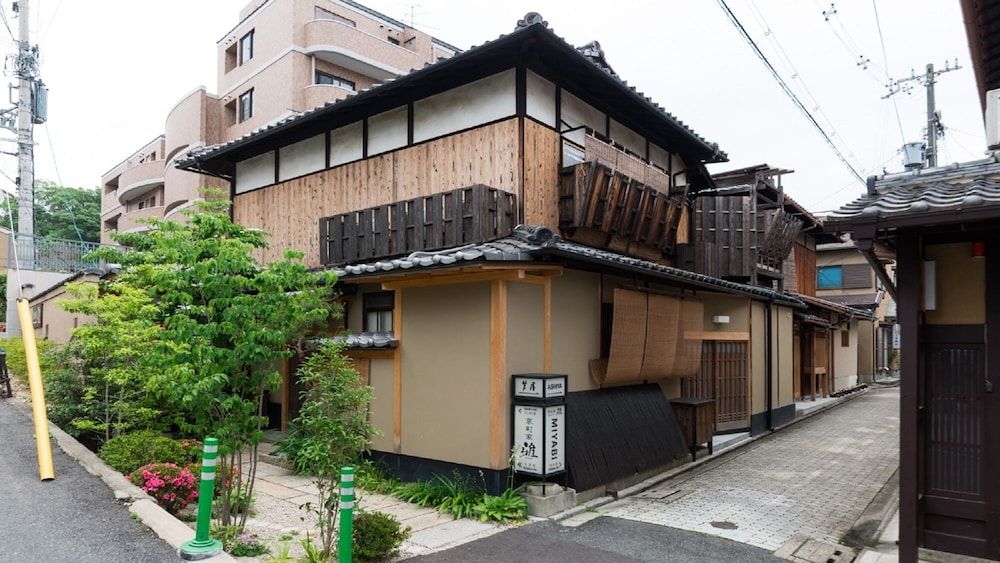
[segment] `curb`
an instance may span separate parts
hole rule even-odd
[[[100,478],[113,492],[117,500],[126,504],[132,514],[158,537],[176,549],[183,543],[195,538],[195,531],[157,504],[154,499],[132,483],[123,475],[106,464],[94,453],[53,423],[49,422],[49,433],[61,450],[74,460],[90,474]],[[31,413],[26,401],[16,397],[7,400],[30,419]],[[215,562],[237,562],[230,554],[223,552],[218,555],[204,560]]]
[[[850,401],[867,393],[871,387],[867,387],[857,392],[848,394],[835,401],[814,410],[768,432],[736,442],[713,455],[705,457],[651,477],[636,484],[622,489],[613,494],[602,496],[581,505],[553,515],[547,519],[558,522],[587,511],[637,494],[663,482],[698,468],[703,465],[712,461],[720,460],[750,444],[773,435],[777,432]]]

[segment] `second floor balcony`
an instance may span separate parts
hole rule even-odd
[[[337,21],[325,19],[316,19],[305,24],[305,48],[306,52],[328,62],[373,78],[380,81],[403,74],[413,69],[422,68],[424,64],[431,61],[429,56],[422,55],[403,46],[390,43],[387,38],[373,35]]]
[[[119,202],[123,204],[164,184],[165,164],[166,160],[160,159],[139,164],[127,169],[121,174],[117,191]]]

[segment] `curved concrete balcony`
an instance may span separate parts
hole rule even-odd
[[[222,190],[226,198],[229,193],[229,187],[220,179],[179,169],[172,166],[166,169],[165,174],[164,204],[169,215],[175,208],[185,203],[203,198],[202,190],[208,187],[213,187]]]
[[[168,157],[172,156],[182,148],[205,144],[207,140],[215,140],[219,134],[217,122],[214,129],[209,125],[219,120],[211,120],[209,114],[218,113],[218,99],[208,94],[203,87],[191,92],[176,103],[167,116],[165,126],[165,153]]]
[[[156,206],[124,213],[118,220],[118,232],[139,231],[148,229],[148,224],[138,222],[142,219],[154,218],[159,219],[163,219],[165,207],[161,206]]]
[[[322,106],[327,103],[345,98],[353,91],[336,85],[324,84],[315,84],[306,87],[304,90],[305,106],[307,110]]]
[[[123,204],[164,184],[165,160],[157,160],[137,165],[123,172],[119,181],[118,196],[119,202]]]
[[[389,43],[386,38],[372,35],[336,21],[320,19],[305,23],[305,52],[338,66],[381,80],[397,76],[413,69],[422,68],[426,62],[431,62],[423,56],[403,47]],[[370,56],[360,55],[367,52]]]
[[[122,206],[118,197],[118,189],[102,194],[101,207],[101,212],[103,216],[116,209]]]

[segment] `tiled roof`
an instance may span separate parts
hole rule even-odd
[[[828,223],[847,223],[868,219],[880,221],[891,221],[898,218],[943,213],[956,214],[1000,205],[1000,158],[995,155],[988,158],[970,162],[889,175],[875,180],[869,193],[835,211],[828,216]]]
[[[871,320],[874,319],[874,315],[869,311],[862,309],[831,301],[826,298],[822,298],[804,295],[792,292],[792,295],[810,307],[822,309],[845,315],[852,317],[859,317]]]
[[[834,303],[852,307],[860,307],[873,308],[878,306],[881,302],[883,296],[882,292],[848,295],[832,295],[824,296],[823,298]]]
[[[371,350],[392,349],[398,347],[399,341],[391,330],[386,332],[372,332],[350,333],[342,334],[326,338],[314,338],[306,341],[307,348],[312,349],[318,348],[325,342],[331,341],[344,344],[346,349],[359,350]]]
[[[332,110],[332,108],[377,95],[387,86],[400,81],[407,82],[417,80],[430,69],[476,56],[486,51],[501,40],[510,40],[522,34],[526,36],[531,33],[544,33],[572,48],[579,56],[632,92],[674,125],[714,152],[717,162],[727,161],[728,157],[717,145],[700,136],[687,125],[650,98],[622,79],[607,66],[602,65],[600,61],[574,47],[561,37],[555,34],[540,17],[533,23],[519,27],[509,34],[502,35],[493,40],[460,52],[449,58],[426,64],[422,67],[368,88],[349,93],[345,98],[322,105],[308,111],[295,113],[265,125],[233,140],[218,144],[199,147],[188,151],[185,158],[177,160],[177,168],[187,168],[197,166],[197,161],[208,158],[225,149],[245,144],[277,129],[284,129],[296,123]]]
[[[516,227],[512,235],[486,243],[470,245],[430,252],[416,252],[404,257],[343,266],[333,269],[339,277],[345,278],[369,276],[417,268],[446,267],[464,262],[485,261],[518,262],[539,262],[549,257],[600,264],[611,269],[627,270],[652,276],[672,282],[698,286],[707,289],[745,295],[761,300],[772,300],[795,306],[802,306],[802,302],[793,296],[767,288],[742,284],[705,275],[563,240],[544,227],[521,225]]]

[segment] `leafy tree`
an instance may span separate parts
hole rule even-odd
[[[303,401],[299,415],[293,423],[293,433],[297,442],[294,464],[313,477],[313,482],[318,490],[318,503],[305,503],[305,509],[315,515],[322,554],[328,558],[333,555],[334,539],[334,527],[339,507],[338,485],[341,467],[358,461],[370,444],[370,437],[376,432],[368,421],[368,406],[372,397],[371,388],[363,384],[349,360],[342,355],[340,345],[332,342],[323,345],[319,350],[309,356],[297,371],[296,376],[305,388],[301,395]]]
[[[280,385],[276,362],[291,355],[289,343],[299,342],[308,329],[323,324],[332,309],[333,273],[310,273],[302,262],[302,252],[287,251],[282,259],[262,265],[254,257],[255,251],[266,247],[265,233],[233,223],[227,211],[229,202],[215,199],[210,191],[185,223],[151,219],[149,232],[115,234],[116,241],[130,248],[127,252],[105,246],[93,255],[123,266],[112,287],[133,288],[144,293],[156,309],[154,320],[161,328],[143,362],[161,399],[184,412],[174,422],[185,432],[200,437],[211,435],[220,438],[220,474],[235,476],[222,483],[220,519],[223,525],[245,526],[247,514],[232,510],[230,490],[241,491],[252,497],[257,465],[257,449],[266,419],[263,414],[265,392]]]
[[[149,396],[150,376],[144,361],[163,328],[157,322],[158,309],[143,290],[124,284],[109,284],[99,298],[97,285],[90,283],[75,283],[68,286],[68,292],[73,296],[59,304],[67,311],[94,317],[96,322],[83,325],[73,330],[73,337],[62,352],[58,370],[62,372],[52,383],[53,404],[55,418],[66,420],[76,435],[90,436],[103,443],[125,432],[156,426],[161,411]]]
[[[34,219],[36,236],[95,242],[100,241],[100,230],[101,196],[98,188],[86,188],[64,187],[48,181],[38,180],[35,187]],[[13,216],[13,223],[15,232],[18,224],[17,213],[17,199],[9,195],[0,209],[0,226],[7,228],[11,225],[8,213],[8,204]]]

